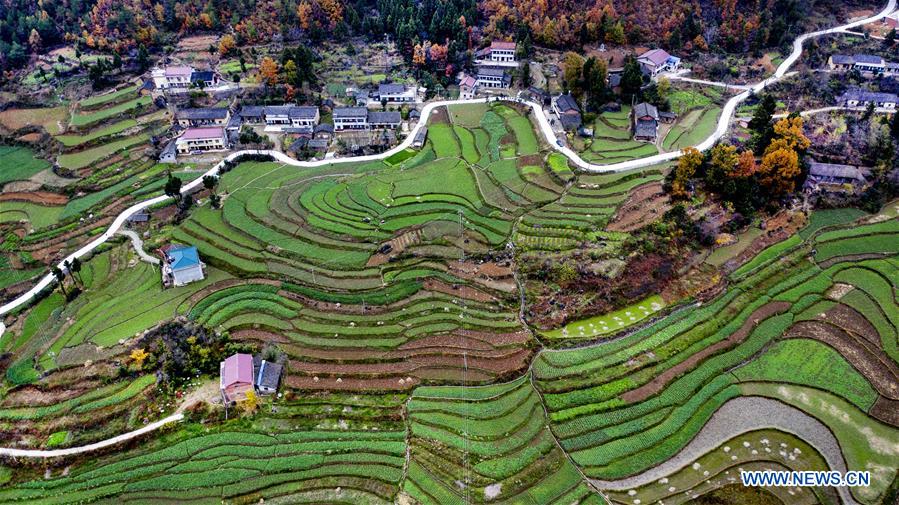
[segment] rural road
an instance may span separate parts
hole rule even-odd
[[[116,444],[139,436],[157,429],[167,424],[182,420],[185,416],[181,413],[177,413],[149,424],[139,429],[129,432],[98,442],[84,446],[52,450],[37,450],[6,448],[0,448],[0,456],[38,458],[48,458],[74,455],[89,452]]]
[[[593,484],[602,489],[618,491],[627,491],[656,481],[686,467],[702,456],[718,448],[729,440],[744,433],[762,429],[775,429],[795,435],[816,449],[825,460],[829,469],[845,473],[847,469],[838,441],[825,425],[813,417],[796,408],[776,400],[761,397],[747,396],[730,400],[717,410],[697,435],[677,454],[663,463],[635,476],[617,480],[590,479]],[[858,505],[846,487],[836,487],[843,504]]]
[[[726,134],[737,106],[754,92],[759,92],[767,86],[780,80],[801,56],[803,43],[808,39],[826,34],[835,33],[876,21],[895,10],[897,0],[889,0],[885,8],[875,15],[831,28],[803,34],[795,39],[792,52],[777,68],[773,75],[728,100],[724,106],[715,131],[695,147],[701,151],[709,149]],[[490,98],[479,99],[438,101],[425,105],[422,110],[422,119],[400,145],[381,154],[364,156],[307,161],[297,161],[277,151],[244,151],[232,153],[225,160],[232,160],[241,155],[253,153],[266,154],[287,165],[310,168],[340,163],[350,163],[381,160],[410,147],[416,134],[426,123],[428,118],[437,107],[456,104],[484,103],[489,102]],[[576,165],[584,170],[596,172],[612,172],[644,167],[675,159],[680,156],[680,151],[661,154],[609,165],[599,165],[588,163],[570,148],[558,145],[555,135],[540,105],[531,101],[513,100],[531,107],[540,128],[550,146],[565,155]],[[129,207],[116,218],[105,232],[62,260],[57,266],[65,271],[64,264],[87,254],[106,241],[119,230],[128,218],[139,211],[167,200],[168,196],[162,195]],[[56,280],[52,274],[47,274],[32,288],[18,297],[0,307],[0,317],[27,303],[36,295]],[[201,176],[182,187],[182,193],[190,192],[202,184]],[[205,175],[217,175],[224,161],[211,168]],[[0,327],[0,339],[4,335]]]

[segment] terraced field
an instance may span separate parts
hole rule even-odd
[[[815,395],[856,419],[856,425],[882,426],[884,440],[899,441],[895,411],[899,382],[899,368],[896,364],[897,306],[893,294],[896,284],[897,220],[891,219],[847,228],[818,231],[789,248],[756,263],[750,275],[738,270],[727,293],[708,305],[675,314],[622,339],[592,347],[539,353],[533,368],[536,385],[545,398],[552,430],[577,465],[590,477],[611,482],[642,473],[671,458],[696,436],[722,406],[744,394],[778,397],[832,429],[844,451],[858,443],[831,415],[825,415],[811,402],[795,401],[799,397],[781,384],[815,388]],[[894,459],[868,488],[852,488],[853,496],[863,503],[877,503],[888,487],[898,466]],[[870,456],[856,459],[854,467],[880,468],[880,462]],[[899,443],[885,451],[899,455]],[[746,414],[764,419],[764,411]],[[632,498],[642,499],[639,491]]]
[[[99,502],[502,503],[682,503],[735,482],[740,469],[869,469],[873,477],[869,488],[770,490],[785,503],[884,502],[899,467],[899,303],[899,225],[892,207],[873,217],[856,211],[814,212],[806,228],[731,270],[723,293],[701,304],[689,299],[668,307],[661,296],[641,294],[632,305],[548,330],[528,327],[516,262],[526,254],[570,255],[582,250],[623,263],[640,231],[609,231],[608,223],[636,189],[662,181],[666,166],[613,174],[580,174],[538,141],[525,114],[507,104],[443,109],[432,115],[427,145],[378,162],[301,169],[272,162],[244,161],[222,175],[216,190],[222,198],[221,210],[201,204],[182,222],[153,229],[147,249],[168,243],[195,244],[207,266],[205,281],[163,291],[157,267],[140,261],[129,243],[110,244],[85,262],[77,283],[84,292],[67,303],[58,291],[11,319],[0,349],[9,356],[5,388],[0,394],[0,431],[7,447],[72,447],[138,428],[171,412],[207,385],[215,395],[217,377],[192,377],[186,391],[163,393],[153,374],[126,367],[132,339],[166,320],[179,317],[230,337],[230,348],[283,352],[285,369],[280,395],[264,398],[253,416],[217,407],[188,408],[181,424],[86,458],[0,468],[0,503]],[[145,159],[111,155],[80,177],[103,188],[58,204],[59,216],[22,237],[23,251],[56,243],[67,248],[91,233],[75,219],[85,211],[107,210],[161,191],[163,168]],[[114,119],[101,123],[67,148],[80,154],[131,130]],[[113,98],[83,107],[91,114],[129,102]]]

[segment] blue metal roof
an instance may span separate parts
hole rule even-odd
[[[174,249],[170,249],[167,254],[170,260],[170,265],[173,270],[178,270],[199,265],[200,261],[198,251],[195,246],[190,246],[188,247],[182,247]]]

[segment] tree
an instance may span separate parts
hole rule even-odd
[[[221,198],[216,194],[212,194],[210,197],[210,202],[212,209],[216,209],[220,208],[221,200]]]
[[[532,81],[529,61],[525,60],[521,68],[521,76],[520,80],[522,88],[527,88],[531,85]]]
[[[83,283],[80,278],[80,272],[82,268],[82,264],[79,258],[75,257],[71,263],[71,270],[74,274],[78,274],[78,280],[83,287]]]
[[[131,351],[130,356],[129,356],[137,370],[141,370],[143,367],[144,361],[149,357],[149,353],[145,349],[141,348],[137,348]]]
[[[150,63],[148,50],[144,44],[140,44],[136,60],[137,65],[141,73],[145,71],[149,68]]]
[[[893,114],[890,126],[891,133],[894,140],[899,141],[899,112]]]
[[[247,413],[251,413],[255,412],[258,407],[259,403],[258,397],[254,391],[251,390],[246,393],[246,397],[241,404],[242,409]]]
[[[804,135],[803,126],[803,119],[797,115],[793,115],[778,121],[773,125],[773,130],[776,137],[768,147],[779,148],[784,147],[802,152],[806,150],[810,145],[810,140]]]
[[[63,272],[58,266],[54,265],[51,269],[52,274],[55,278],[59,284],[61,290],[66,298],[68,298],[68,295],[64,286],[65,275]]]
[[[297,86],[302,84],[298,83],[299,75],[296,63],[292,60],[288,60],[283,66],[282,73],[283,73],[284,81],[290,85]]]
[[[580,80],[584,64],[584,59],[577,53],[570,51],[564,54],[563,67],[563,78],[565,87],[574,94],[579,96],[582,91],[580,84]]]
[[[278,83],[279,72],[277,63],[271,57],[265,56],[260,64],[259,71],[261,76],[265,84],[272,86]]]
[[[29,45],[31,48],[33,53],[39,53],[42,45],[42,39],[40,35],[37,30],[33,28],[30,33],[28,39]]]
[[[893,27],[887,34],[884,39],[883,43],[885,47],[891,47],[896,42],[897,38],[897,30]]]
[[[236,47],[236,42],[234,37],[230,34],[226,34],[221,37],[219,42],[218,49],[220,56],[224,57],[229,55]]]
[[[643,76],[639,64],[632,54],[626,58],[622,73],[620,86],[622,95],[630,98],[638,94],[643,83]]]
[[[583,78],[584,88],[590,105],[592,109],[596,110],[603,104],[607,90],[606,86],[607,76],[607,66],[605,60],[591,57],[585,61],[583,69]]]
[[[736,172],[739,160],[736,147],[725,143],[719,143],[713,147],[710,153],[709,167],[706,173],[706,181],[712,188],[718,188],[729,178]]]
[[[758,105],[748,126],[752,133],[752,137],[751,142],[756,152],[764,152],[773,136],[773,131],[771,127],[772,117],[776,109],[776,102],[773,96],[769,94],[765,94]]]
[[[703,160],[703,156],[701,152],[693,147],[688,147],[683,150],[682,156],[678,159],[678,163],[674,170],[673,179],[671,185],[671,195],[675,198],[686,198],[689,194],[687,190],[687,184],[702,164]]]
[[[218,177],[211,175],[205,175],[202,180],[203,185],[206,189],[211,191],[214,195],[214,189],[218,182]]]
[[[737,169],[732,175],[735,177],[741,177],[743,178],[750,177],[755,174],[757,169],[755,157],[751,150],[745,150],[740,154],[737,165]]]
[[[179,178],[174,176],[170,173],[164,187],[164,194],[170,197],[180,200],[181,194],[182,180]]]
[[[795,180],[800,172],[798,153],[794,150],[786,147],[775,147],[768,149],[763,157],[759,172],[761,184],[774,194],[777,195],[793,191],[795,187]]]

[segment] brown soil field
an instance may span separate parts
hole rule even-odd
[[[827,322],[837,326],[845,331],[859,335],[876,347],[881,347],[881,338],[875,327],[862,315],[847,305],[837,304],[825,313]]]
[[[98,380],[89,380],[57,388],[42,388],[34,386],[28,386],[12,390],[3,400],[0,404],[3,408],[9,408],[21,406],[38,406],[55,404],[80,395],[87,391],[101,386],[103,384]]]
[[[825,322],[813,321],[803,321],[796,324],[787,331],[785,338],[808,338],[820,341],[832,347],[837,351],[857,370],[864,376],[881,395],[893,400],[899,399],[899,366],[880,349],[861,338],[857,338],[832,325]]]
[[[879,396],[875,403],[869,411],[870,415],[880,420],[893,426],[899,427],[899,400],[895,400]]]
[[[670,198],[664,193],[661,182],[652,182],[637,187],[632,190],[627,198],[618,208],[606,228],[610,231],[630,232],[643,227],[660,218],[665,212],[671,208]]]
[[[31,192],[39,190],[43,184],[30,180],[25,180],[23,181],[15,181],[5,184],[2,189],[2,192],[6,193],[27,192]]]
[[[645,400],[664,389],[674,379],[693,368],[709,357],[737,345],[747,338],[756,325],[775,315],[786,312],[792,306],[787,302],[771,302],[754,311],[739,329],[724,340],[716,343],[691,356],[682,362],[665,370],[651,381],[635,389],[628,391],[621,395],[621,399],[629,404]]]
[[[45,191],[36,191],[34,192],[8,192],[0,193],[0,201],[18,201],[29,202],[41,205],[52,206],[58,206],[68,204],[68,197],[64,195]]]
[[[485,292],[463,285],[450,285],[442,281],[434,279],[428,279],[423,284],[425,289],[434,292],[438,292],[471,300],[482,302],[496,302],[497,298]]]

